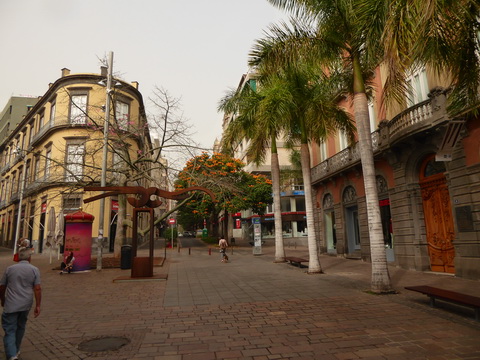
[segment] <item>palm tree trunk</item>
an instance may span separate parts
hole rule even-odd
[[[274,214],[275,234],[275,262],[285,262],[285,254],[283,238],[282,227],[281,199],[280,190],[280,169],[278,156],[278,152],[274,149],[272,144],[271,163],[271,172],[272,176],[273,196]]]
[[[356,122],[359,139],[358,140],[359,145],[365,191],[371,255],[372,268],[371,291],[379,293],[392,291],[391,283],[386,258],[378,196],[376,185],[376,181],[373,151],[369,121],[368,104],[363,78],[361,74],[358,57],[354,57],[354,114]]]
[[[301,143],[301,162],[305,196],[308,237],[309,263],[308,274],[322,273],[322,269],[320,264],[318,246],[316,237],[313,207],[313,197],[311,179],[310,154],[309,148],[307,143]]]

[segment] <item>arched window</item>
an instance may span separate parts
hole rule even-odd
[[[324,196],[323,205],[323,209],[329,209],[333,208],[333,196],[331,194],[327,194]]]
[[[429,177],[437,174],[444,173],[446,170],[444,162],[437,162],[432,156],[432,158],[428,160],[424,166],[423,173],[423,177]]]
[[[357,197],[356,192],[353,186],[347,186],[344,191],[343,194],[343,203],[346,204],[352,203],[355,202]]]
[[[420,167],[419,176],[420,182],[431,181],[444,177],[444,173],[446,170],[444,162],[435,161],[435,154],[429,154],[423,161]]]
[[[379,195],[388,195],[388,185],[386,179],[382,176],[381,175],[377,175],[376,178],[376,182],[377,192]]]

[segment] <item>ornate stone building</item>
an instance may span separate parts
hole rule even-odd
[[[386,108],[377,100],[382,98],[382,70],[378,69],[376,75],[376,92],[371,101],[369,109],[379,197],[387,260],[403,268],[418,270],[451,273],[464,278],[480,279],[480,120],[476,118],[466,120],[449,118],[446,108],[448,92],[443,88],[442,80],[423,70],[413,75],[411,80],[415,91],[402,105]],[[313,164],[312,175],[316,193],[316,205],[319,212],[320,232],[319,236],[322,251],[334,255],[371,260],[364,188],[358,145],[348,146],[343,138],[343,134],[339,133],[322,144],[313,148]],[[343,106],[350,108],[349,99],[345,99]]]

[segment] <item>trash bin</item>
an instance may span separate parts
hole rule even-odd
[[[121,248],[121,258],[120,265],[121,269],[131,269],[132,265],[132,246],[130,245],[123,245]]]

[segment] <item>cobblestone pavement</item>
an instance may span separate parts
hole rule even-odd
[[[168,280],[119,282],[113,280],[130,274],[130,270],[108,269],[60,276],[53,268],[59,266],[57,259],[50,265],[48,254],[35,254],[31,262],[40,268],[42,276],[43,300],[41,315],[35,319],[31,316],[22,348],[21,360],[91,359],[124,360],[141,359],[149,360],[228,359],[334,359],[338,360],[355,359],[480,359],[480,323],[473,321],[473,311],[439,302],[439,308],[429,308],[426,296],[402,290],[405,285],[435,285],[480,296],[480,282],[448,276],[390,268],[392,283],[399,293],[395,295],[372,295],[367,292],[370,279],[370,264],[361,261],[321,256],[321,263],[325,274],[307,275],[305,270],[285,263],[273,263],[274,248],[266,246],[261,256],[253,256],[251,248],[242,247],[229,250],[230,263],[221,263],[218,250],[213,249],[210,255],[207,247],[167,251],[164,267],[155,267],[154,274],[168,275]],[[83,347],[85,341],[96,340],[103,345],[109,344],[109,337],[125,338],[129,342],[118,350],[96,351]],[[0,272],[12,263],[10,253],[3,248],[0,252]],[[287,255],[309,256],[306,247],[286,248]],[[2,348],[0,357],[5,357]]]

